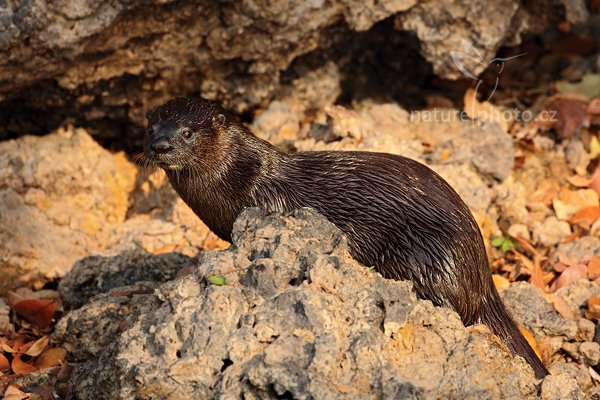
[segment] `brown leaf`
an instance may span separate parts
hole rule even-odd
[[[12,369],[16,374],[25,375],[29,374],[38,370],[38,368],[31,363],[23,361],[22,358],[23,354],[16,354],[14,357],[11,365]]]
[[[552,203],[557,217],[562,220],[567,220],[582,208],[598,206],[599,204],[598,194],[590,189],[584,189],[572,190],[563,187],[560,191],[558,198],[554,199]]]
[[[13,310],[19,315],[43,329],[49,327],[52,321],[54,313],[57,308],[57,302],[53,300],[41,299],[30,299],[26,300],[23,300],[17,303],[13,306]]]
[[[14,385],[10,385],[4,394],[4,400],[26,400],[30,398],[29,394],[25,393],[15,386]]]
[[[582,264],[574,264],[565,269],[558,278],[552,285],[552,290],[553,292],[569,284],[570,283],[580,279],[587,279],[587,266]]]
[[[588,105],[587,110],[588,113],[591,114],[600,115],[600,98],[593,98]]]
[[[595,171],[591,178],[591,181],[589,185],[589,188],[593,190],[600,196],[600,167],[597,167]]]
[[[566,301],[561,297],[556,295],[552,295],[548,299],[554,308],[559,314],[565,318],[571,319],[575,319],[575,314]]]
[[[577,96],[565,95],[558,95],[549,101],[546,106],[546,109],[551,112],[555,112],[557,120],[554,127],[557,133],[558,137],[562,139],[571,137],[583,127],[587,120],[587,107],[588,101]]]
[[[572,185],[579,188],[587,188],[591,182],[591,179],[589,178],[578,175],[574,175],[566,179]]]
[[[600,217],[600,206],[588,206],[580,209],[572,215],[568,222],[578,225],[588,230],[594,222]]]
[[[1,353],[0,354],[0,371],[2,371],[10,369],[10,363],[6,357]]]
[[[492,276],[493,282],[497,290],[500,292],[510,286],[510,282],[505,278],[502,276],[497,274],[493,274]]]
[[[546,286],[546,284],[543,278],[544,274],[544,273],[541,267],[541,263],[539,257],[535,255],[533,263],[533,267],[531,277],[531,284],[543,290]]]
[[[541,359],[541,355],[538,349],[538,345],[536,340],[532,333],[526,328],[522,325],[518,325],[518,327],[522,334],[536,354]]]
[[[32,357],[36,357],[40,355],[47,346],[49,342],[49,340],[48,336],[43,336],[33,343],[25,353],[27,355]]]
[[[50,348],[43,352],[37,360],[36,359],[35,365],[41,370],[55,366],[60,365],[64,362],[67,352],[64,348],[57,347],[53,348]]]
[[[588,300],[588,310],[585,315],[587,319],[594,320],[600,320],[600,297],[595,296],[591,296]]]
[[[591,280],[595,280],[599,278],[600,278],[600,256],[594,256],[589,262],[587,266],[588,268],[588,278]]]

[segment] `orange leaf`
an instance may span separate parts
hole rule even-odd
[[[40,355],[47,346],[49,342],[49,340],[48,336],[43,336],[32,344],[30,348],[24,353],[32,357],[36,357]]]
[[[538,347],[537,342],[535,338],[531,332],[526,328],[524,326],[518,325],[518,327],[522,334],[536,354],[541,360],[541,356],[537,348]]]
[[[532,270],[531,277],[531,284],[543,290],[545,290],[544,289],[546,285],[543,278],[544,274],[544,273],[541,267],[541,263],[538,256],[534,256],[534,266]]]
[[[586,229],[588,229],[600,216],[600,206],[588,206],[580,209],[574,213],[568,221],[573,224],[577,224]]]
[[[585,315],[587,319],[594,320],[600,320],[600,298],[596,296],[591,296],[588,300],[588,310]]]
[[[6,357],[1,353],[0,354],[0,371],[2,371],[10,369],[10,363]]]
[[[566,301],[561,297],[556,295],[552,295],[549,299],[553,307],[559,314],[565,318],[571,319],[575,319],[575,314]]]
[[[4,400],[26,400],[30,398],[30,395],[22,391],[15,386],[11,385],[10,385],[4,394]]]
[[[38,368],[31,364],[26,362],[21,359],[22,355],[23,354],[18,354],[13,358],[12,365],[12,370],[17,374],[25,375],[29,374],[38,370]]]
[[[566,179],[568,182],[575,187],[584,188],[588,187],[591,182],[591,180],[592,179],[577,175],[574,175]]]
[[[591,280],[595,280],[600,277],[600,256],[595,256],[589,261],[588,266],[588,278]]]
[[[57,347],[48,349],[43,353],[42,353],[38,359],[35,364],[41,370],[55,366],[60,365],[64,362],[67,352],[64,348]]]
[[[22,300],[14,305],[13,310],[19,315],[43,329],[48,327],[52,321],[54,313],[57,308],[57,304],[55,300],[39,299],[29,299],[27,300]]]
[[[510,282],[506,278],[502,276],[497,274],[493,274],[492,277],[494,285],[499,292],[509,287],[510,286]]]
[[[587,278],[587,266],[582,264],[574,264],[565,269],[554,283],[553,282],[552,289],[554,291],[559,289],[562,287],[566,286],[570,283],[583,278]]]
[[[591,181],[589,185],[589,188],[593,189],[600,197],[600,167],[597,167],[594,173],[591,178]]]

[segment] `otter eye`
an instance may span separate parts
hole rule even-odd
[[[184,138],[189,139],[192,137],[193,133],[191,129],[187,128],[183,128],[180,133]]]

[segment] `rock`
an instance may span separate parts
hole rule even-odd
[[[587,300],[592,296],[600,296],[600,287],[586,279],[579,279],[566,286],[561,288],[556,291],[556,295],[564,299],[572,310],[577,311],[581,314],[587,307]]]
[[[542,400],[583,400],[585,397],[575,379],[566,374],[561,374],[557,375],[550,375],[542,382]]]
[[[140,281],[147,281],[161,283],[173,279],[181,268],[195,264],[191,258],[177,253],[169,253],[154,255],[141,250],[133,250],[113,257],[89,256],[77,261],[73,267],[60,282],[58,288],[64,303],[69,308],[79,308],[97,294],[106,292],[112,289],[130,285]]]
[[[562,240],[571,234],[571,228],[569,223],[565,221],[560,221],[556,216],[550,216],[542,222],[535,221],[532,225],[534,243],[535,242],[547,247],[558,244]]]
[[[455,79],[461,77],[459,66],[454,61],[453,52],[467,52],[462,63],[475,75],[479,75],[501,46],[518,43],[523,32],[540,31],[554,23],[552,17],[563,8],[557,4],[541,8],[513,0],[503,0],[499,3],[479,2],[472,4],[464,1],[447,4],[443,1],[391,0],[366,2],[350,0],[299,2],[275,1],[268,3],[251,0],[240,3],[224,1],[198,3],[190,0],[133,2],[129,0],[116,0],[109,3],[82,0],[53,2],[8,2],[0,10],[0,50],[6,55],[0,61],[0,112],[0,137],[35,131],[41,133],[55,129],[66,117],[91,122],[90,127],[108,123],[112,135],[124,133],[135,142],[146,110],[182,93],[193,93],[225,101],[237,111],[244,111],[262,105],[278,95],[288,96],[290,87],[299,92],[312,75],[309,69],[299,72],[293,65],[318,53],[323,57],[311,70],[332,62],[337,71],[364,57],[365,48],[351,46],[356,38],[383,33],[385,39],[414,33],[421,43],[415,47],[433,67],[438,77]],[[335,100],[333,94],[341,91],[339,79],[328,79],[317,102]],[[378,59],[393,58],[398,46],[391,46]],[[359,76],[351,76],[347,81],[368,77],[373,71],[362,71]],[[307,100],[314,97],[314,86],[299,97]],[[29,118],[33,110],[44,116],[38,120]],[[99,136],[108,134],[98,130]]]
[[[574,264],[580,262],[586,262],[595,256],[600,256],[600,237],[588,236],[583,237],[568,243],[561,244],[557,247],[556,258],[560,261],[568,265]]]
[[[467,127],[461,135],[450,140],[442,144],[438,150],[434,153],[432,159],[435,162],[454,163],[471,163],[481,175],[490,176],[501,181],[507,178],[511,171],[514,163],[514,151],[511,136],[501,129],[497,123],[490,122],[481,125],[467,124]]]
[[[529,284],[522,282],[512,284],[509,288],[502,291],[501,296],[505,304],[512,314],[515,320],[533,332],[536,338],[541,339],[548,337],[562,337],[564,341],[574,341],[578,334],[578,326],[576,321],[563,318],[554,310],[552,306],[543,296],[541,290]],[[560,348],[561,341],[556,349]]]
[[[581,355],[585,364],[595,366],[600,362],[600,344],[593,342],[583,342],[579,347],[579,352]]]
[[[345,237],[337,228],[312,210],[302,209],[287,215],[269,214],[257,209],[248,209],[239,217],[234,226],[233,245],[227,250],[206,252],[201,257],[196,274],[163,284],[153,293],[130,298],[102,295],[67,316],[69,322],[61,323],[54,340],[77,344],[76,327],[89,326],[99,318],[126,321],[115,334],[117,323],[98,322],[110,328],[107,333],[91,328],[100,343],[111,342],[99,350],[86,334],[88,361],[76,366],[71,380],[76,398],[281,398],[340,398],[373,396],[385,398],[440,398],[452,392],[457,398],[532,398],[536,396],[535,380],[531,370],[521,358],[515,358],[485,327],[477,326],[465,329],[456,313],[450,309],[433,307],[430,302],[417,300],[409,283],[385,279],[349,258]],[[225,285],[211,285],[206,278],[211,275],[226,277]],[[125,308],[133,310],[125,316]]]
[[[511,237],[516,238],[522,238],[529,241],[531,239],[529,230],[527,226],[523,224],[514,224],[509,227],[507,234],[508,233]]]
[[[68,128],[43,137],[26,136],[15,140],[0,142],[0,181],[4,183],[0,189],[0,202],[3,206],[0,210],[0,242],[4,244],[0,248],[0,294],[13,287],[29,283],[41,286],[48,280],[55,279],[63,275],[77,259],[102,248],[108,237],[111,225],[125,221],[128,205],[128,193],[133,189],[135,169],[121,153],[113,155],[102,148],[83,130]]]
[[[251,127],[254,133],[259,137],[275,145],[291,141],[297,140],[300,126],[300,116],[296,113],[285,103],[278,101],[273,101],[267,109],[256,117]]]

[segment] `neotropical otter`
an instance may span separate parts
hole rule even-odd
[[[198,216],[222,239],[230,242],[233,223],[244,207],[258,206],[271,211],[287,212],[302,207],[312,207],[341,229],[347,235],[352,255],[363,264],[373,266],[386,278],[412,280],[418,295],[440,306],[451,307],[459,313],[465,325],[483,322],[516,354],[524,357],[533,368],[538,379],[549,373],[524,338],[503,304],[493,284],[482,236],[470,211],[455,191],[438,175],[427,167],[411,159],[391,154],[368,152],[303,152],[287,154],[255,136],[230,113],[214,102],[203,99],[177,98],[148,113],[148,127],[145,138],[144,158],[164,169],[173,187]]]

